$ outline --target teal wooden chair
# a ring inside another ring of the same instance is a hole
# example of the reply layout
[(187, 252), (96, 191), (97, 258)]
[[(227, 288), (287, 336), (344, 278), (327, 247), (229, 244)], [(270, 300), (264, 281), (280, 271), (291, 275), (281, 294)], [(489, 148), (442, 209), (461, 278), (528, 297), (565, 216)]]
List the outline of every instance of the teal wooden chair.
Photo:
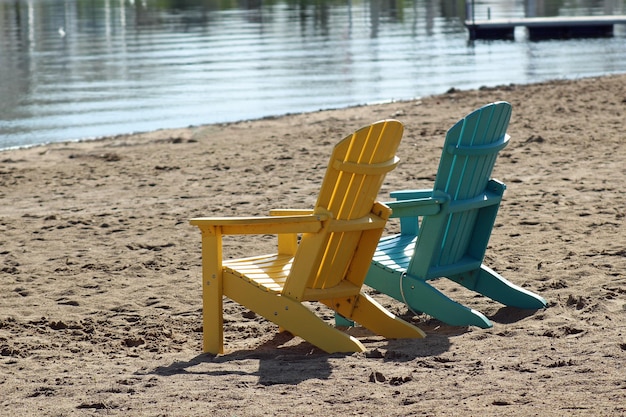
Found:
[(392, 217), (400, 218), (401, 233), (381, 238), (365, 281), (367, 285), (404, 303), (415, 312), (422, 312), (451, 325), (473, 325), (488, 329), (492, 324), (482, 313), (455, 302), (429, 284), (430, 280), (444, 277), (503, 304), (524, 309), (539, 309), (546, 306), (546, 301), (541, 297), (513, 284), (482, 263), (505, 187), (503, 183), (490, 178), (498, 154), (510, 141), (506, 132), (511, 114), (511, 104), (497, 101), (477, 109), (455, 124), (447, 133), (433, 190), (392, 191), (391, 196), (397, 200), (386, 204), (393, 209)]

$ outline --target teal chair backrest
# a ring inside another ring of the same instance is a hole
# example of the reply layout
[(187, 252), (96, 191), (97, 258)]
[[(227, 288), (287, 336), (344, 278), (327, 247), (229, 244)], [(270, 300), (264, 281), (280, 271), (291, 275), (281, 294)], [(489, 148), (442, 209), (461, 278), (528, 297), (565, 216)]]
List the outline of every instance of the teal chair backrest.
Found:
[[(497, 102), (485, 106), (473, 112), (455, 124), (447, 133), (432, 196), (446, 201), (437, 214), (425, 217), (421, 225), (402, 224), (403, 233), (417, 227), (419, 231), (414, 254), (408, 266), (407, 274), (424, 280), (453, 274), (473, 268), (479, 268), (483, 259), (505, 186), (496, 180), (489, 180), (499, 151), (508, 144), (509, 137), (506, 133), (511, 115), (511, 105), (505, 102)], [(413, 219), (403, 219), (404, 222), (417, 221)]]

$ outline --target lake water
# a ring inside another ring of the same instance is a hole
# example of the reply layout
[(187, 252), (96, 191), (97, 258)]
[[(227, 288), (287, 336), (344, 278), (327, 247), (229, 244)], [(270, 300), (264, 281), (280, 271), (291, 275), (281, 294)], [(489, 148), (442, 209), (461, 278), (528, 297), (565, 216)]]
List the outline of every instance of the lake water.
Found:
[[(285, 1), (245, 0), (235, 1), (197, 0), (0, 0), (0, 148), (106, 136), (116, 134), (248, 119), (383, 101), (406, 99), (445, 92), (452, 87), (461, 89), (626, 72), (626, 27), (617, 24), (613, 38), (545, 41), (529, 41), (523, 29), (516, 30), (514, 41), (470, 41), (463, 23), (467, 9), (463, 1), (431, 0), (311, 0)], [(626, 0), (587, 1), (525, 0), (486, 0), (475, 3), (475, 18), (537, 16), (626, 14)]]

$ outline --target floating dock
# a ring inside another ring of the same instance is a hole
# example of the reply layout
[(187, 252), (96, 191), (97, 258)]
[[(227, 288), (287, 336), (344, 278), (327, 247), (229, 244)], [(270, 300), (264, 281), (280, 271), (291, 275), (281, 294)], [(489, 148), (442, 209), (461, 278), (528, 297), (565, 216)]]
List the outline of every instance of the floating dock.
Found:
[(607, 16), (583, 16), (561, 17), (541, 17), (510, 19), (466, 20), (465, 25), (469, 31), (470, 40), (483, 39), (508, 39), (513, 40), (515, 27), (526, 27), (530, 40), (551, 39), (559, 39), (601, 37), (613, 37), (614, 25), (619, 24), (626, 24), (626, 15), (609, 15)]

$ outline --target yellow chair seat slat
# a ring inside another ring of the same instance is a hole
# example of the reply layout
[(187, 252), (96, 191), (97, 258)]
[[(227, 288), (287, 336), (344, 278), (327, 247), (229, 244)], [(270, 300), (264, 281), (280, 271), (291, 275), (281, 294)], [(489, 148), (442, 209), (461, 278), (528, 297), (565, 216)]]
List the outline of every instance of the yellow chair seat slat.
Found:
[(268, 291), (279, 293), (281, 292), (288, 276), (293, 257), (284, 255), (267, 255), (269, 256), (241, 259), (223, 262), (224, 272), (230, 273), (248, 281)]

